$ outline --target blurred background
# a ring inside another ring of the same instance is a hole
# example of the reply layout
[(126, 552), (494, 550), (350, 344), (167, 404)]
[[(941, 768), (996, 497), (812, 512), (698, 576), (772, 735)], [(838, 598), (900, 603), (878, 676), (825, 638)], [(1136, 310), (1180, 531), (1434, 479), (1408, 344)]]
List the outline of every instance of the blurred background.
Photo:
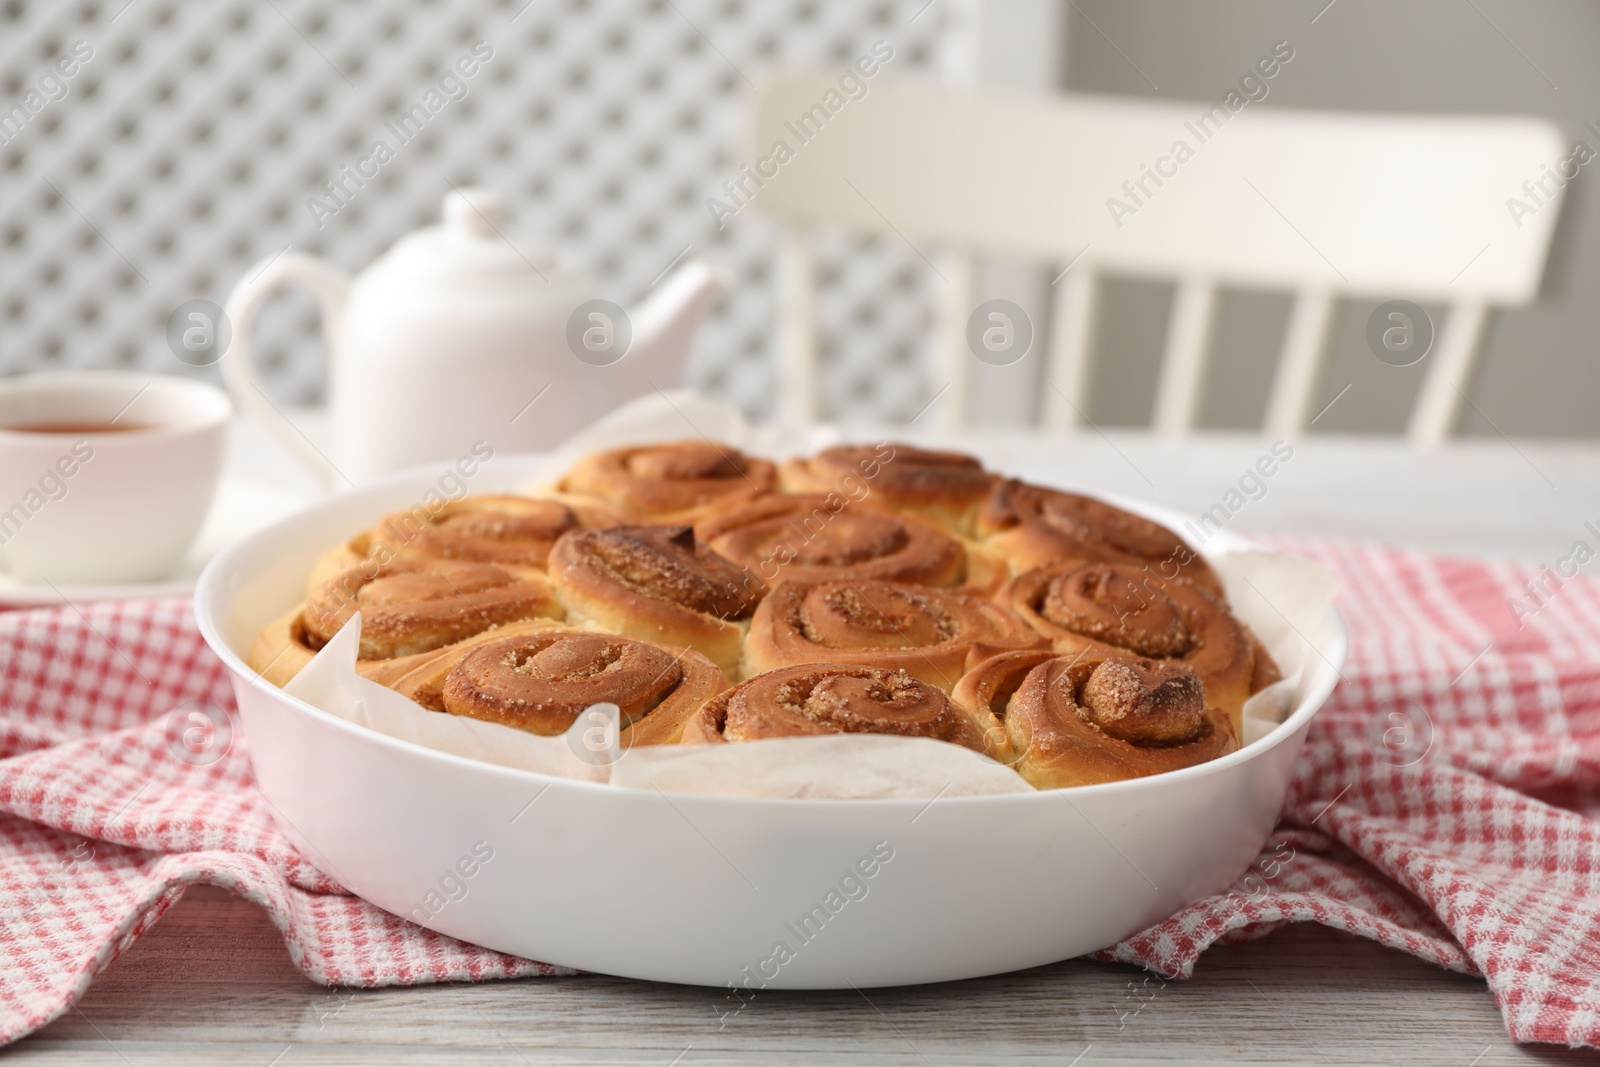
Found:
[[(705, 204), (743, 159), (753, 87), (776, 69), (841, 69), (882, 39), (895, 49), (879, 77), (1027, 93), (1082, 93), (1213, 101), (1280, 39), (1296, 50), (1258, 107), (1547, 116), (1571, 144), (1600, 113), (1600, 4), (1577, 0), (1045, 0), (804, 0), (458, 0), (454, 2), (20, 2), (0, 7), (0, 108), (18, 104), (78, 41), (91, 52), (60, 97), (0, 136), (0, 372), (126, 367), (215, 378), (216, 368), (188, 368), (168, 348), (164, 324), (175, 307), (196, 298), (219, 302), (252, 263), (291, 247), (358, 270), (410, 229), (432, 223), (451, 184), (493, 186), (557, 257), (631, 300), (687, 251), (721, 265), (732, 284), (694, 340), (687, 382), (758, 417), (775, 413), (776, 227), (753, 211), (718, 226)], [(1592, 359), (1600, 233), (1586, 169), (1568, 184), (1539, 299), (1491, 317), (1458, 434), (1600, 436), (1600, 361)], [(927, 405), (939, 278), (911, 246), (823, 230), (817, 251), (821, 413), (840, 420), (907, 421)], [(1100, 425), (1147, 425), (1172, 302), (1172, 285), (1112, 278), (1100, 289), (1088, 414)], [(1290, 307), (1289, 294), (1228, 289), (1219, 307), (1199, 423), (1214, 429), (1258, 426)], [(1400, 432), (1424, 368), (1395, 368), (1372, 358), (1362, 334), (1376, 301), (1346, 300), (1336, 306), (1319, 397), (1353, 385), (1313, 432)], [(381, 126), (478, 40), (495, 53), (450, 106), (347, 207), (318, 221), (305, 206), (338, 166), (363, 155)], [(300, 408), (321, 402), (326, 358), (314, 298), (294, 291), (274, 299), (256, 334), (263, 387), (277, 403)], [(974, 415), (983, 424), (1036, 418), (1038, 360), (979, 370)], [(998, 262), (985, 265), (980, 287), (1048, 318), (1047, 272)]]

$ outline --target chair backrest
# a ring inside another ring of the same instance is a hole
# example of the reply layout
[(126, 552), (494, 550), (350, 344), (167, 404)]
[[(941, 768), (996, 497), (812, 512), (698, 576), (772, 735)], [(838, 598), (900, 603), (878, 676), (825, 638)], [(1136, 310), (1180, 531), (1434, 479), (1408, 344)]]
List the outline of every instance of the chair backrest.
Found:
[(946, 283), (938, 332), (939, 420), (956, 425), (967, 420), (974, 359), (966, 343), (976, 261), (986, 256), (1036, 263), (1054, 270), (1044, 418), (1049, 427), (1070, 428), (1083, 420), (1096, 277), (1104, 272), (1177, 280), (1177, 294), (1156, 391), (1155, 429), (1183, 433), (1195, 425), (1213, 309), (1221, 286), (1290, 290), (1296, 294), (1264, 420), (1267, 430), (1288, 435), (1306, 427), (1334, 300), (1342, 295), (1448, 304), (1408, 432), (1419, 441), (1439, 440), (1450, 431), (1490, 305), (1523, 305), (1535, 298), (1559, 208), (1560, 184), (1545, 177), (1564, 163), (1560, 132), (1541, 119), (1350, 114), (1075, 96), (1037, 97), (960, 93), (913, 83), (870, 83), (866, 95), (854, 100), (826, 75), (793, 75), (765, 86), (756, 102), (749, 168), (740, 177), (752, 205), (781, 219), (781, 385), (786, 417), (801, 422), (815, 418), (817, 397), (811, 228), (820, 222), (904, 239), (933, 262)]

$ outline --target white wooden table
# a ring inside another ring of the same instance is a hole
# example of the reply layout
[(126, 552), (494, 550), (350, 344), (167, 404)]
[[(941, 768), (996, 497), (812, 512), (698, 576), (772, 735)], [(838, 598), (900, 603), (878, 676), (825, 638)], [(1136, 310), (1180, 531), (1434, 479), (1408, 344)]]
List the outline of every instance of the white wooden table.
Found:
[[(940, 1064), (1258, 1063), (1319, 1065), (1393, 1063), (1480, 1067), (1511, 1063), (1594, 1063), (1599, 1054), (1511, 1045), (1485, 984), (1330, 930), (1294, 926), (1251, 944), (1214, 948), (1201, 959), (1195, 978), (1150, 992), (1136, 969), (1079, 961), (970, 982), (867, 992), (767, 994), (723, 1027), (719, 992), (595, 976), (362, 992), (325, 990), (298, 975), (264, 913), (220, 890), (194, 889), (154, 930), (100, 976), (76, 1010), (5, 1053), (8, 1062), (274, 1064), (328, 1063), (645, 1064), (745, 1063)], [(1421, 455), (1394, 441), (1311, 438), (1267, 481), (1268, 491), (1229, 517), (1228, 528), (1247, 533), (1302, 534), (1379, 540), (1431, 550), (1485, 553), (1537, 563), (1559, 557), (1600, 512), (1600, 447), (1473, 441)], [(1203, 437), (1173, 443), (1125, 433), (1048, 439), (1021, 432), (991, 432), (961, 440), (998, 468), (1023, 475), (1053, 475), (1197, 513), (1219, 503), (1268, 444), (1251, 436)], [(236, 471), (292, 485), (285, 458), (259, 435), (245, 431), (232, 461)]]

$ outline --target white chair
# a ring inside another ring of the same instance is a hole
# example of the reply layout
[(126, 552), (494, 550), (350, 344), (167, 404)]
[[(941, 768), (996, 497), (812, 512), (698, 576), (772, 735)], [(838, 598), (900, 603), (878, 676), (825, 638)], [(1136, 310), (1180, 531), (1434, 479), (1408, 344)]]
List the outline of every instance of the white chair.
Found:
[[(1156, 392), (1154, 429), (1183, 434), (1195, 425), (1211, 320), (1220, 286), (1292, 290), (1295, 298), (1266, 412), (1265, 429), (1281, 436), (1305, 429), (1335, 299), (1355, 297), (1447, 303), (1408, 433), (1416, 442), (1438, 442), (1451, 430), (1491, 305), (1525, 305), (1535, 298), (1560, 204), (1556, 183), (1525, 188), (1559, 165), (1566, 151), (1556, 128), (1540, 119), (1305, 112), (1249, 104), (1236, 114), (1221, 104), (1150, 102), (1079, 96), (1033, 97), (957, 93), (912, 83), (872, 82), (864, 99), (841, 97), (834, 77), (796, 74), (764, 87), (756, 101), (750, 160), (762, 183), (750, 203), (781, 221), (781, 386), (785, 417), (801, 423), (817, 417), (817, 348), (813, 323), (812, 228), (821, 222), (905, 240), (937, 261), (944, 280), (935, 391), (950, 386), (933, 411), (946, 426), (967, 422), (973, 357), (965, 342), (975, 264), (985, 256), (1028, 262), (1057, 271), (1046, 357), (1045, 424), (1065, 430), (1082, 422), (1097, 276), (1107, 272), (1177, 281), (1177, 295)], [(770, 154), (779, 140), (793, 152), (785, 163)], [(1511, 196), (1532, 210), (1512, 213)]]

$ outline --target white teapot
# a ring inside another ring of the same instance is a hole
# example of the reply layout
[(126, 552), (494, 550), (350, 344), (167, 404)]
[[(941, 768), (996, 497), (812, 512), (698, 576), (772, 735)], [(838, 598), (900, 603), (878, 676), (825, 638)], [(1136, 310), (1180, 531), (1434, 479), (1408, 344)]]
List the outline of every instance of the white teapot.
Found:
[[(448, 462), (490, 446), (496, 453), (547, 449), (622, 402), (642, 394), (679, 385), (692, 332), (723, 287), (711, 265), (695, 259), (684, 264), (631, 315), (544, 258), (533, 259), (535, 242), (507, 230), (505, 203), (488, 190), (462, 189), (445, 196), (442, 225), (409, 233), (353, 280), (327, 262), (290, 251), (253, 267), (227, 299), (231, 341), (222, 358), (223, 376), (239, 408), (267, 425), (329, 485), (435, 461)], [(260, 305), (277, 289), (303, 282), (320, 297), (330, 360), (331, 455), (319, 451), (278, 411), (252, 381), (250, 334)]]

